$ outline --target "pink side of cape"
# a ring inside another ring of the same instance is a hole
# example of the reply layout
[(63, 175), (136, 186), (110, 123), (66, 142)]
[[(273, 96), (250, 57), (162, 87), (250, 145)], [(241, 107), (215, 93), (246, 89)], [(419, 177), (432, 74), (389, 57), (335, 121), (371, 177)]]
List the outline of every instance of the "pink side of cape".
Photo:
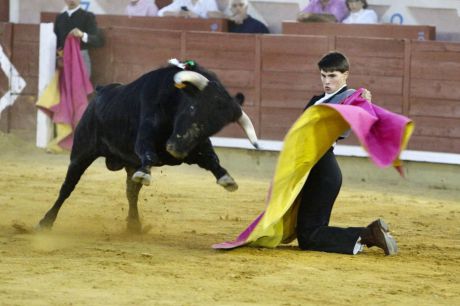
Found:
[[(73, 131), (81, 118), (88, 104), (87, 95), (93, 91), (93, 87), (89, 79), (88, 73), (82, 56), (80, 50), (80, 40), (72, 35), (68, 35), (64, 47), (63, 68), (60, 76), (59, 85), (61, 99), (59, 104), (55, 105), (50, 109), (53, 113), (53, 121), (56, 123), (62, 123), (70, 125)], [(73, 133), (58, 144), (63, 148), (70, 149), (73, 142)]]
[(379, 167), (386, 167), (391, 165), (398, 157), (401, 151), (401, 146), (406, 125), (410, 122), (409, 118), (389, 111), (375, 105), (361, 97), (362, 89), (359, 89), (340, 104), (323, 104), (326, 106), (334, 108), (349, 124), (354, 133), (359, 140), (361, 145), (366, 149), (372, 161)]

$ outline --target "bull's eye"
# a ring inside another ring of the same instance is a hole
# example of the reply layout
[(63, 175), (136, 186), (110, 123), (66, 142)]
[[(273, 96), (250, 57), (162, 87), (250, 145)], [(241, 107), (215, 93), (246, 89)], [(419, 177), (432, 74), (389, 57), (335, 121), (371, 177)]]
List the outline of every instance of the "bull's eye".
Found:
[(189, 109), (190, 113), (190, 114), (194, 115), (196, 112), (196, 107), (192, 105), (191, 105)]

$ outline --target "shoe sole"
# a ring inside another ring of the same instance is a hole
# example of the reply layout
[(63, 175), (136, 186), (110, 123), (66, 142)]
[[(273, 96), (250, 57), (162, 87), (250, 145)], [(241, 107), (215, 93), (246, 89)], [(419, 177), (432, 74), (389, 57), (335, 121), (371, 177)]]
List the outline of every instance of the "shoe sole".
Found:
[(388, 233), (383, 233), (386, 247), (384, 249), (385, 255), (393, 255), (397, 254), (398, 250), (397, 244), (395, 239)]
[(379, 226), (384, 232), (388, 233), (389, 231), (389, 227), (383, 219), (379, 218), (377, 221), (379, 225)]
[(389, 227), (383, 219), (380, 218), (376, 221), (379, 227), (379, 236), (383, 235), (383, 240), (385, 245), (383, 249), (386, 256), (387, 255), (393, 255), (397, 254), (398, 250), (397, 244), (395, 239), (393, 238), (389, 232)]

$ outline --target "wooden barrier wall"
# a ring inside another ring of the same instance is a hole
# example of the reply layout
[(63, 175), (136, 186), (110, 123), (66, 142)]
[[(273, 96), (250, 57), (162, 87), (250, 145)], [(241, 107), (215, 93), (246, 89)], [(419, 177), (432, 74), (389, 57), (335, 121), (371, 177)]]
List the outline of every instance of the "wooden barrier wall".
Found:
[[(130, 82), (144, 73), (166, 63), (169, 58), (193, 59), (217, 73), (232, 95), (240, 91), (246, 95), (245, 109), (253, 120), (260, 139), (282, 140), (289, 127), (300, 114), (311, 96), (322, 91), (316, 63), (323, 54), (330, 50), (336, 49), (347, 54), (351, 63), (351, 73), (349, 85), (356, 88), (362, 86), (372, 90), (374, 102), (390, 110), (410, 116), (416, 123), (415, 133), (409, 145), (409, 149), (442, 152), (460, 153), (460, 45), (455, 43), (419, 41), (414, 40), (285, 35), (259, 35), (138, 29), (130, 28), (106, 28), (107, 43), (104, 48), (90, 50), (93, 61), (93, 82), (98, 85), (113, 82)], [(26, 97), (36, 93), (36, 71), (38, 59), (34, 59), (24, 51), (16, 49), (21, 44), (29, 50), (38, 50), (38, 28), (25, 30), (25, 34), (14, 36), (14, 52), (27, 59), (17, 62), (18, 55), (13, 56), (20, 73), (29, 72)], [(26, 99), (14, 105), (11, 125), (15, 127), (24, 125), (15, 121), (30, 122), (28, 128), (35, 129), (30, 121), (35, 115), (34, 104)], [(222, 131), (218, 136), (244, 137), (239, 128), (232, 126)], [(352, 137), (343, 143), (356, 144), (356, 140)], [(20, 108), (25, 119), (17, 115)], [(25, 39), (32, 40), (27, 46)], [(0, 125), (4, 119), (2, 114)]]
[(307, 35), (342, 36), (384, 38), (390, 38), (432, 40), (436, 40), (436, 27), (425, 25), (408, 25), (386, 24), (353, 24), (331, 23), (308, 22), (286, 21), (282, 21), (282, 34)]
[[(0, 42), (6, 54), (19, 73), (25, 80), (26, 86), (12, 106), (5, 109), (0, 115), (0, 131), (7, 131), (16, 129), (35, 131), (36, 125), (36, 114), (35, 105), (38, 89), (39, 26), (30, 24), (20, 24), (0, 23)], [(8, 89), (9, 82), (4, 73), (0, 69), (0, 94), (4, 94)]]
[[(228, 32), (228, 19), (210, 18), (205, 19), (201, 18), (189, 18), (167, 17), (137, 16), (131, 17), (123, 15), (113, 15), (103, 14), (97, 16), (97, 23), (100, 28), (109, 28), (113, 26), (122, 27), (153, 29), (180, 30), (193, 31)], [(57, 12), (41, 12), (41, 22), (54, 22), (57, 15)]]
[(415, 136), (411, 145), (419, 150), (440, 151), (460, 153), (460, 43), (414, 42), (410, 46), (410, 71), (411, 75), (408, 111), (409, 116), (416, 122)]
[(9, 0), (0, 0), (0, 22), (9, 22)]

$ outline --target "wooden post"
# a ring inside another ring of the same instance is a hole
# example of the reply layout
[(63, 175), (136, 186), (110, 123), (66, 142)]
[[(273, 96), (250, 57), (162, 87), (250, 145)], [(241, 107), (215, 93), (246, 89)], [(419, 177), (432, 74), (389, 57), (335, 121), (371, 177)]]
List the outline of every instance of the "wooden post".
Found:
[(9, 14), (9, 1), (11, 0), (0, 0), (0, 22), (9, 22), (10, 17)]
[(409, 116), (410, 106), (410, 91), (411, 69), (411, 42), (408, 38), (403, 41), (405, 42), (404, 49), (404, 64), (403, 85), (403, 89), (402, 114), (406, 116)]

